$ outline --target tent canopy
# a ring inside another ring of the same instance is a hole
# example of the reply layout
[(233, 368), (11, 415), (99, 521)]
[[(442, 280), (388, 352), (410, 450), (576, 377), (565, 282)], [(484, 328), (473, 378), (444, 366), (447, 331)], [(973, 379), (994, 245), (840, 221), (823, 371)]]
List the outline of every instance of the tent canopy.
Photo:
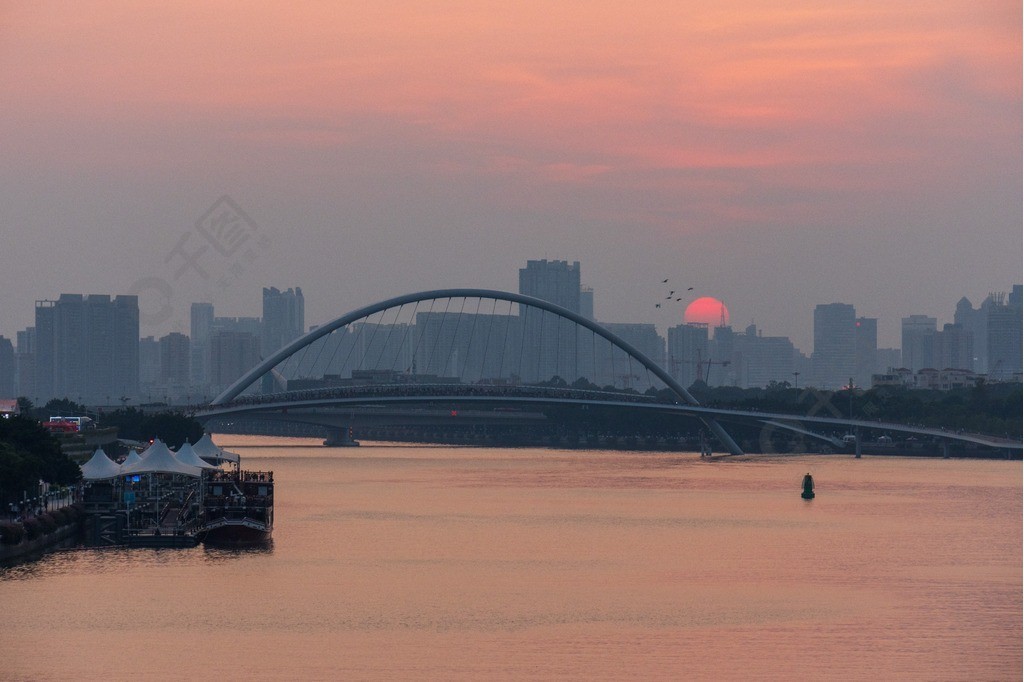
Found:
[(97, 448), (92, 457), (85, 463), (81, 467), (83, 478), (87, 480), (99, 480), (115, 478), (120, 474), (121, 467), (107, 456), (102, 448)]
[(225, 451), (214, 444), (208, 432), (203, 435), (193, 446), (193, 449), (200, 458), (217, 461), (227, 461), (237, 463), (240, 457), (236, 454)]
[(203, 460), (199, 456), (194, 450), (193, 446), (186, 441), (175, 453), (177, 459), (185, 464), (205, 469), (215, 470), (217, 467)]
[(172, 474), (180, 474), (195, 477), (201, 477), (201, 468), (186, 464), (177, 459), (165, 444), (158, 439), (141, 455), (141, 460), (131, 465), (124, 464), (121, 468), (121, 474), (167, 473)]

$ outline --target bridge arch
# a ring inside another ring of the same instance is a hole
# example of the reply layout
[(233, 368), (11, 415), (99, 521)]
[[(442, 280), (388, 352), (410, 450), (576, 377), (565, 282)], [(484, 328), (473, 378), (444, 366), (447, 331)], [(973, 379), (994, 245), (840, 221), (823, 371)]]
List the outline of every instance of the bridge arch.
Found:
[[(690, 405), (699, 406), (699, 402), (685, 388), (660, 366), (634, 346), (602, 326), (572, 311), (545, 300), (523, 294), (478, 288), (452, 288), (417, 292), (395, 297), (351, 311), (301, 336), (272, 354), (229, 386), (211, 401), (212, 406), (223, 405), (233, 400), (255, 382), (285, 360), (322, 338), (347, 325), (393, 308), (429, 300), (462, 298), (491, 299), (534, 308), (551, 313), (601, 337), (625, 353), (662, 382), (681, 399)], [(701, 417), (702, 420), (733, 454), (742, 454), (742, 450), (714, 418)]]

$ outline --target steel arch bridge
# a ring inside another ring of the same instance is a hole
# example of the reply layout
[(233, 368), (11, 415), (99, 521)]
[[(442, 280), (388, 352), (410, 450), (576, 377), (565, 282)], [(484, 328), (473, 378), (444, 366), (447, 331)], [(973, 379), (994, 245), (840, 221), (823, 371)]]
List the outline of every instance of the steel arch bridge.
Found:
[[(491, 379), (520, 378), (512, 370), (512, 361), (505, 367), (505, 355), (518, 352), (520, 372), (529, 344), (535, 374), (551, 367), (571, 371), (573, 380), (581, 379), (580, 364), (593, 364), (592, 382), (598, 378), (598, 339), (607, 344), (611, 367), (604, 376), (624, 377), (624, 387), (642, 376), (633, 373), (635, 364), (645, 374), (651, 387), (655, 387), (655, 378), (688, 405), (699, 409), (700, 403), (663, 368), (629, 342), (579, 314), (545, 300), (521, 294), (478, 288), (452, 288), (410, 293), (356, 309), (300, 337), (273, 353), (215, 397), (210, 406), (213, 411), (225, 408), (261, 379), (268, 383), (290, 381), (289, 372), (297, 379), (321, 372), (325, 381), (333, 367), (339, 373), (333, 377), (339, 381), (345, 368), (353, 377), (356, 372), (388, 369), (387, 360), (391, 358), (390, 371), (405, 364), (404, 359), (412, 358), (412, 375), (416, 375), (416, 362), (418, 358), (428, 367), (441, 370), (442, 379), (450, 365), (457, 369), (461, 361), (464, 374), (481, 353), (479, 376), (486, 376), (487, 354), (497, 352), (500, 358), (499, 369), (490, 368)], [(742, 454), (741, 448), (710, 413), (696, 415), (732, 454)], [(411, 323), (399, 322), (406, 306), (412, 306)], [(492, 302), (490, 315), (479, 313), (483, 301)], [(477, 300), (476, 313), (465, 311), (466, 301)], [(463, 301), (458, 313), (449, 310), (453, 300)], [(433, 311), (435, 303), (446, 301), (443, 313)], [(496, 313), (499, 301), (509, 307), (501, 316)], [(521, 338), (508, 340), (513, 324)], [(344, 362), (336, 363), (335, 358), (348, 347)], [(389, 324), (385, 322), (385, 312), (396, 310)], [(626, 373), (616, 374), (616, 356)], [(430, 311), (419, 312), (420, 305), (430, 302)], [(322, 363), (324, 352), (330, 353), (330, 359)], [(463, 317), (470, 329), (467, 340)], [(504, 339), (490, 340), (503, 331)], [(456, 322), (445, 327), (448, 317)], [(548, 380), (550, 376), (538, 376), (534, 379)], [(349, 362), (357, 347), (356, 359)], [(374, 352), (377, 360), (368, 361)]]

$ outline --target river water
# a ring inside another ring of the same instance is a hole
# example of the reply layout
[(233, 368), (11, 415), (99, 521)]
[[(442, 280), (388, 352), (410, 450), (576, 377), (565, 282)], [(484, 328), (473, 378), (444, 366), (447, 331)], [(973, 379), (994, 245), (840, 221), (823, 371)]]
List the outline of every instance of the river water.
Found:
[[(905, 679), (1020, 680), (1022, 672), (1022, 470), (1020, 462), (835, 456), (757, 457), (703, 461), (695, 454), (496, 449), (369, 444), (353, 449), (326, 449), (311, 440), (221, 436), (217, 442), (242, 454), (244, 466), (276, 471), (276, 524), (273, 546), (255, 550), (70, 550), (0, 571), (0, 679), (171, 679)], [(801, 501), (800, 482), (807, 471), (815, 476), (817, 499)]]

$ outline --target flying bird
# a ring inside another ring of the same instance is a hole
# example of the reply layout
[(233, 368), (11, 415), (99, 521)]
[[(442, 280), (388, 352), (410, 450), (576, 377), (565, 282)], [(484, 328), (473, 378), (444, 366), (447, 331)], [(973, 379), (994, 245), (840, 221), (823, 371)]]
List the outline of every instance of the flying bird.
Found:
[(666, 279), (664, 279), (662, 283), (667, 283), (669, 281), (666, 277)]
[(688, 291), (692, 291), (694, 288), (695, 287), (690, 287), (689, 286)]
[(682, 298), (676, 298), (677, 303), (678, 302), (682, 300)]
[(656, 309), (657, 308), (661, 308), (661, 304), (659, 303), (657, 304), (655, 304)]
[(676, 292), (673, 290), (669, 292), (669, 295), (672, 295)]

